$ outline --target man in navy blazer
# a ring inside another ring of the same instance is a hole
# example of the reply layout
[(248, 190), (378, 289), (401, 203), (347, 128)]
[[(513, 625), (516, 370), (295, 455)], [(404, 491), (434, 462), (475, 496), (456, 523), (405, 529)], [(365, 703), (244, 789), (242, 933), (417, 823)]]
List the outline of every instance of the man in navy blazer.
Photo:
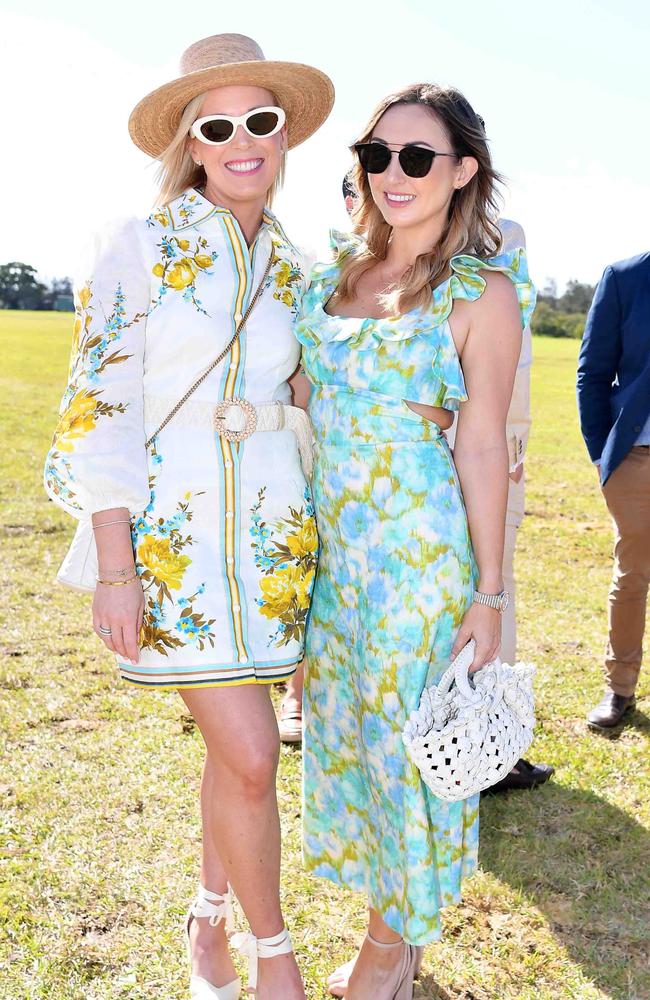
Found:
[(603, 700), (586, 718), (592, 729), (609, 730), (635, 708), (635, 692), (641, 667), (647, 598), (650, 579), (650, 252), (606, 267), (598, 287), (587, 320), (578, 363), (577, 391), (581, 428), (592, 461), (599, 467), (601, 487), (615, 527), (614, 571), (609, 596), (609, 637), (605, 662), (607, 686)]

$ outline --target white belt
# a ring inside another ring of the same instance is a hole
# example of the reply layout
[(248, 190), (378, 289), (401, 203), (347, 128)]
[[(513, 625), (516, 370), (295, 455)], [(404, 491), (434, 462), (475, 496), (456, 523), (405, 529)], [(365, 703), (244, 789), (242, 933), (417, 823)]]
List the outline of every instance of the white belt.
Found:
[[(173, 426), (179, 424), (215, 431), (221, 436), (232, 441), (241, 441), (258, 432), (289, 430), (295, 433), (304, 474), (311, 477), (313, 465), (313, 431), (308, 415), (303, 409), (278, 401), (255, 405), (244, 399), (238, 397), (215, 404), (192, 399), (187, 400), (174, 417)], [(170, 398), (158, 396), (145, 396), (144, 405), (145, 422), (149, 426), (156, 426), (170, 412)]]

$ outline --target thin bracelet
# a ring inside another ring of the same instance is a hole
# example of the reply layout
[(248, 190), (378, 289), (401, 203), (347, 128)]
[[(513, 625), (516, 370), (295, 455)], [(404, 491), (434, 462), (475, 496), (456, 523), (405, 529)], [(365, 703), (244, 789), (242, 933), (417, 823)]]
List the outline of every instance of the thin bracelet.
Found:
[(132, 563), (130, 566), (113, 570), (105, 570), (97, 569), (100, 576), (122, 577), (123, 578), (132, 576), (135, 571), (134, 565)]
[(97, 524), (93, 524), (93, 530), (96, 528), (107, 526), (120, 523), (126, 523), (130, 524), (131, 523), (130, 519), (121, 519), (117, 520), (114, 520)]
[(134, 574), (133, 576), (125, 580), (111, 581), (103, 580), (97, 577), (97, 583), (108, 586), (122, 586), (138, 580), (139, 578), (138, 574)]

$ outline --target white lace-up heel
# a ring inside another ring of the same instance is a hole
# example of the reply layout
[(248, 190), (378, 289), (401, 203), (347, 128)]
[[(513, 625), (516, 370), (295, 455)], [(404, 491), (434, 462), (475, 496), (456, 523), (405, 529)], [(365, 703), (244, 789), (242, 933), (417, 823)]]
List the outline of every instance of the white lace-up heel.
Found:
[(280, 933), (272, 937), (264, 938), (257, 938), (250, 932), (236, 933), (232, 938), (232, 945), (248, 958), (249, 968), (249, 982), (248, 987), (250, 992), (256, 993), (258, 974), (258, 959), (272, 957), (291, 953), (293, 949), (289, 933), (285, 927)]
[[(233, 896), (231, 886), (223, 896), (206, 889), (203, 885), (199, 885), (198, 893), (188, 912), (185, 923), (185, 929), (188, 955), (191, 967), (192, 957), (189, 930), (193, 920), (197, 918), (208, 918), (211, 926), (217, 927), (223, 920), (227, 936), (233, 933), (234, 927)], [(241, 989), (241, 982), (239, 978), (221, 987), (216, 987), (201, 977), (191, 974), (190, 981), (190, 1000), (239, 1000)]]

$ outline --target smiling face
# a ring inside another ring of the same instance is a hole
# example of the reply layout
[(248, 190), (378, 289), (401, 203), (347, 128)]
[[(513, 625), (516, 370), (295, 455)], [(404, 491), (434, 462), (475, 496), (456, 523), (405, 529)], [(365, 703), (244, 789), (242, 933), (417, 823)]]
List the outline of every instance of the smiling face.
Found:
[[(229, 207), (250, 203), (264, 202), (280, 171), (286, 146), (286, 127), (269, 138), (251, 136), (240, 124), (230, 142), (219, 145), (209, 145), (194, 138), (188, 139), (188, 147), (194, 161), (202, 161), (207, 177), (206, 191), (216, 203)], [(196, 118), (215, 115), (241, 116), (257, 108), (275, 106), (276, 102), (272, 93), (264, 88), (249, 86), (228, 86), (215, 89), (206, 93)]]
[(395, 228), (420, 227), (447, 219), (449, 208), (454, 191), (464, 186), (476, 172), (477, 162), (471, 157), (438, 156), (434, 159), (430, 171), (423, 177), (411, 177), (403, 172), (397, 153), (404, 145), (411, 144), (440, 153), (454, 153), (450, 138), (441, 121), (435, 114), (421, 106), (413, 104), (397, 104), (387, 110), (376, 125), (368, 141), (379, 142), (394, 150), (389, 166), (382, 174), (367, 174), (372, 197), (388, 225)]

